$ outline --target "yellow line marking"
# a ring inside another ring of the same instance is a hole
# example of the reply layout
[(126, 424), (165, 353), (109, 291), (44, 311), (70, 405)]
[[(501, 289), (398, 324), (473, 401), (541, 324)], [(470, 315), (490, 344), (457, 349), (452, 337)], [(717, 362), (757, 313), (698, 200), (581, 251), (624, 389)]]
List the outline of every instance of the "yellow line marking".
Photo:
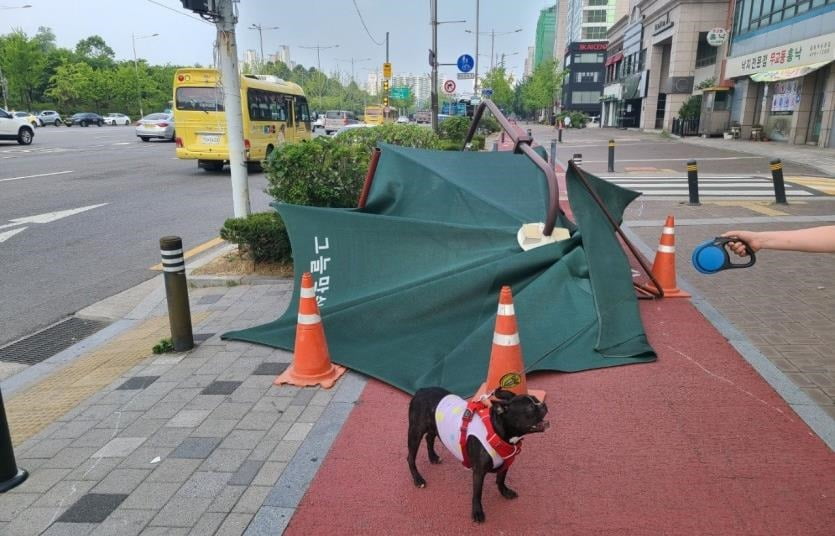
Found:
[(793, 183), (808, 187), (826, 194), (829, 195), (835, 195), (835, 179), (830, 179), (817, 177), (797, 176), (789, 176), (784, 179), (786, 182)]
[[(152, 355), (152, 346), (162, 338), (170, 336), (168, 316), (150, 318), (136, 327), (77, 360), (68, 366), (54, 372), (44, 379), (12, 397), (5, 405), (14, 445), (18, 445), (35, 435), (71, 410), (86, 399), (114, 381), (141, 361)], [(200, 312), (192, 315), (192, 322), (195, 326), (209, 316), (209, 312)]]
[[(184, 256), (185, 259), (188, 259), (197, 255), (220, 244), (224, 242), (223, 238), (216, 237), (187, 251)], [(150, 270), (161, 271), (162, 269), (162, 263), (153, 266), (149, 268)]]
[[(791, 214), (771, 207), (769, 201), (708, 201), (704, 204), (712, 204), (717, 206), (734, 207), (738, 207), (745, 208), (754, 212), (770, 216), (787, 216)], [(805, 204), (805, 202), (799, 201), (792, 201), (792, 204)]]

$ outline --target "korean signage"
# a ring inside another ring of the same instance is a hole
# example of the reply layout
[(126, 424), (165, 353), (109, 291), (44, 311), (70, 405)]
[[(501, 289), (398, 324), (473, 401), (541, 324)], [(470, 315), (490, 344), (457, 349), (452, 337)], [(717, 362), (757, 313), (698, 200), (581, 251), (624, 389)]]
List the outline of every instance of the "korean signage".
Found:
[(577, 50), (582, 51), (606, 51), (608, 47), (608, 42), (600, 42), (598, 43), (580, 43)]
[(668, 11), (663, 18), (654, 23), (653, 28), (653, 35), (656, 35), (665, 31), (673, 27), (674, 23), (670, 18), (670, 12)]
[(791, 112), (796, 111), (800, 101), (801, 79), (793, 79), (772, 83), (770, 86), (770, 91), (772, 94), (772, 99), (771, 112)]
[(835, 58), (835, 34), (829, 34), (737, 57), (729, 57), (727, 61), (726, 76), (730, 78), (744, 76), (771, 70), (784, 69), (831, 61)]

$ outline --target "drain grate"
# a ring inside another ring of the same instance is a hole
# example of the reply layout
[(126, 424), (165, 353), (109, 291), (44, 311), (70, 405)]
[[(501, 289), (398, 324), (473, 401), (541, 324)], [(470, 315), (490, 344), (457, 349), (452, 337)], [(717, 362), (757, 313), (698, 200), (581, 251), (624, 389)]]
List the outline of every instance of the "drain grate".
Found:
[(108, 322), (72, 317), (4, 347), (0, 348), (0, 361), (32, 365), (43, 361), (51, 357), (82, 340), (108, 326)]

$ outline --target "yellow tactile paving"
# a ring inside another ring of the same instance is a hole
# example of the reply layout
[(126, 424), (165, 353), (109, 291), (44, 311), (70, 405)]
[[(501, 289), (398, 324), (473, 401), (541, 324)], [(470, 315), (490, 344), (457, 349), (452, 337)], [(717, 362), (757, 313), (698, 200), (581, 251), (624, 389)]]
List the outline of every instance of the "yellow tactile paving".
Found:
[(787, 176), (783, 179), (787, 182), (802, 185), (819, 191), (828, 195), (835, 195), (835, 179), (832, 179), (820, 177), (796, 176)]
[[(769, 216), (789, 216), (789, 213), (776, 209), (771, 201), (704, 201), (703, 204), (712, 204), (717, 206), (734, 207), (738, 207), (745, 208), (751, 211)], [(792, 204), (805, 204), (805, 202), (792, 200)]]
[[(160, 339), (170, 336), (168, 316), (151, 318), (66, 367), (57, 371), (6, 401), (5, 407), (14, 445), (18, 445), (36, 434), (75, 407), (84, 400), (112, 382), (127, 370), (152, 354), (152, 348)], [(208, 316), (208, 311), (192, 314), (192, 324), (196, 325)]]

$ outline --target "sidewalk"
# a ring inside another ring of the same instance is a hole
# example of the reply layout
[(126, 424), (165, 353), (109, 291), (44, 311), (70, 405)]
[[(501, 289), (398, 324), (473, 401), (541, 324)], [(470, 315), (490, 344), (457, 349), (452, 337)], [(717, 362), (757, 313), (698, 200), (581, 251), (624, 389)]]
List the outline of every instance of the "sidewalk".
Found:
[(273, 386), (273, 379), (292, 360), (289, 352), (219, 339), (221, 333), (277, 318), (291, 300), (292, 281), (192, 279), (194, 285), (219, 285), (189, 289), (195, 334), (201, 342), (189, 353), (154, 356), (149, 349), (167, 333), (167, 313), (160, 277), (86, 310), (87, 315), (115, 320), (107, 329), (42, 363), (3, 380), (2, 388), (19, 466), (31, 474), (26, 482), (0, 497), (0, 534), (14, 535), (232, 535), (409, 533), (608, 534), (827, 534), (835, 519), (833, 390), (833, 324), (835, 267), (830, 256), (763, 255), (755, 268), (705, 278), (692, 271), (687, 258), (694, 244), (731, 225), (766, 226), (835, 222), (835, 201), (790, 205), (783, 216), (768, 217), (737, 205), (682, 206), (675, 202), (638, 199), (627, 212), (627, 229), (649, 253), (657, 242), (663, 216), (672, 211), (679, 221), (679, 285), (696, 291), (693, 308), (685, 299), (641, 303), (650, 341), (660, 353), (657, 363), (571, 374), (540, 374), (530, 378), (532, 386), (548, 390), (552, 429), (530, 440), (508, 481), (521, 495), (511, 503), (497, 496), (490, 477), (484, 493), (488, 524), (477, 528), (468, 519), (470, 476), (447, 456), (442, 466), (420, 465), (430, 485), (419, 491), (411, 483), (405, 461), (405, 417), (409, 397), (376, 381), (349, 372), (332, 390)]

